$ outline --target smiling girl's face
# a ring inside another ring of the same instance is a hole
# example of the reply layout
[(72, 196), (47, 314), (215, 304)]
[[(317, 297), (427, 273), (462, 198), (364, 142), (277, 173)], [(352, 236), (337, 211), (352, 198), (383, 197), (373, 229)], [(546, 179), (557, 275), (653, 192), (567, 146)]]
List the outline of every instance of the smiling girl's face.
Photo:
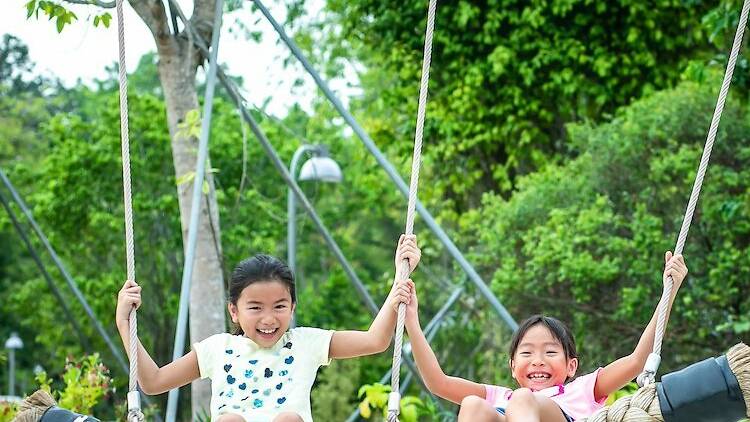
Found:
[(260, 346), (266, 348), (273, 346), (289, 328), (295, 307), (289, 287), (280, 281), (270, 280), (272, 281), (260, 281), (249, 284), (243, 289), (236, 302), (228, 304), (229, 312), (234, 323), (240, 326), (246, 336)]
[(521, 339), (515, 352), (511, 359), (510, 364), (513, 377), (521, 387), (527, 388), (536, 391), (555, 386), (564, 384), (567, 379), (574, 376), (578, 365), (578, 360), (574, 358), (568, 358), (562, 344), (544, 324), (536, 324), (527, 330)]

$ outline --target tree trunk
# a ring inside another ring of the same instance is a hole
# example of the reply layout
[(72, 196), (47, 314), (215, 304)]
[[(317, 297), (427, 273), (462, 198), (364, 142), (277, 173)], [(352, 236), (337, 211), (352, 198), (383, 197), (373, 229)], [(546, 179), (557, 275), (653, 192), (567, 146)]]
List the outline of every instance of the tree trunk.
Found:
[[(150, 29), (155, 38), (159, 60), (159, 74), (165, 98), (175, 174), (178, 180), (184, 175), (195, 171), (198, 139), (182, 136), (178, 127), (189, 111), (200, 109), (195, 84), (196, 71), (203, 59), (184, 34), (174, 35), (170, 32), (163, 4), (160, 0), (139, 0), (130, 3)], [(212, 175), (206, 172), (206, 181), (210, 189), (208, 195), (202, 196), (194, 264), (190, 294), (189, 319), (191, 344), (226, 330), (225, 311), (225, 300), (218, 209)], [(204, 39), (211, 39), (214, 0), (195, 0), (192, 22), (200, 31)], [(188, 182), (177, 187), (184, 247), (187, 247), (187, 233), (191, 209), (193, 182)], [(192, 383), (192, 407), (193, 421), (199, 412), (209, 410), (211, 392), (208, 380), (203, 380)]]
[[(206, 172), (206, 180), (210, 188), (208, 195), (202, 197), (191, 289), (189, 313), (190, 317), (190, 342), (194, 343), (226, 330), (225, 311), (225, 297), (221, 253), (218, 211), (212, 175)], [(166, 101), (175, 175), (179, 179), (184, 175), (195, 171), (197, 139), (180, 136), (177, 124), (182, 122), (187, 112), (198, 109), (199, 105), (195, 88), (195, 67), (179, 58), (179, 52), (173, 56), (160, 53), (159, 70)], [(184, 243), (187, 247), (189, 217), (191, 212), (193, 183), (183, 183), (177, 187)], [(192, 401), (193, 415), (202, 410), (208, 410), (211, 395), (210, 384), (207, 380), (195, 381), (192, 386)]]

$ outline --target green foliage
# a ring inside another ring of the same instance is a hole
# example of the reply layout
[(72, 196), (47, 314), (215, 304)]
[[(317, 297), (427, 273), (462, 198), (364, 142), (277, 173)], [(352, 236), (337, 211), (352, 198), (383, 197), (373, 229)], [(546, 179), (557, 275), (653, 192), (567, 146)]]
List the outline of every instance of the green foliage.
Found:
[[(44, 372), (39, 373), (36, 378), (40, 388), (51, 394), (60, 407), (78, 413), (90, 415), (105, 396), (112, 392), (111, 381), (108, 369), (101, 363), (98, 353), (77, 359), (66, 359), (65, 368), (61, 375), (62, 390), (53, 389), (53, 380)], [(11, 421), (18, 409), (16, 405), (5, 403), (0, 403), (0, 421), (4, 422)]]
[[(365, 385), (359, 389), (358, 395), (362, 400), (359, 405), (360, 415), (368, 420), (381, 421), (385, 421), (388, 413), (388, 398), (391, 391), (391, 387), (376, 383), (375, 384)], [(400, 410), (399, 419), (408, 422), (417, 422), (421, 415), (427, 414), (427, 409), (423, 401), (417, 397), (407, 395), (402, 397), (400, 401)], [(382, 412), (382, 418), (378, 416)]]
[[(516, 177), (559, 161), (567, 152), (566, 123), (590, 119), (596, 121), (643, 94), (674, 85), (689, 58), (708, 50), (700, 18), (709, 10), (707, 2), (641, 1), (595, 2), (584, 0), (564, 0), (549, 2), (483, 1), (454, 0), (438, 5), (425, 138), (425, 168), (433, 172), (429, 192), (440, 199), (439, 209), (462, 212), (477, 206), (482, 192), (492, 191), (507, 194), (515, 185)], [(313, 38), (321, 28), (327, 36), (320, 35), (330, 47), (318, 56), (330, 57), (325, 63), (354, 59), (367, 66), (360, 76), (364, 95), (352, 105), (360, 114), (366, 130), (395, 157), (407, 155), (414, 128), (427, 3), (420, 1), (330, 1), (326, 5), (331, 14), (330, 20), (310, 29)], [(338, 24), (340, 31), (325, 30)], [(312, 48), (321, 49), (319, 41)], [(453, 171), (459, 165), (464, 171)]]
[[(663, 251), (672, 248), (715, 98), (717, 55), (723, 28), (709, 46), (698, 21), (709, 7), (703, 2), (611, 3), (578, 1), (525, 4), (500, 0), (475, 2), (457, 0), (439, 7), (420, 196), (470, 259), (516, 318), (541, 310), (569, 321), (576, 332), (585, 370), (630, 351), (654, 308), (659, 291)], [(114, 298), (124, 276), (118, 106), (115, 69), (93, 89), (80, 86), (65, 91), (44, 80), (40, 90), (15, 85), (29, 65), (20, 47), (9, 40), (0, 73), (0, 164), (18, 187), (104, 325), (111, 333)], [(665, 366), (670, 369), (714, 353), (739, 339), (748, 341), (750, 305), (747, 301), (750, 205), (746, 104), (736, 101), (728, 106), (686, 252), (691, 275), (679, 295), (665, 343)], [(351, 103), (360, 121), (403, 175), (409, 171), (425, 11), (423, 2), (328, 1), (329, 20), (300, 32), (299, 39), (331, 77), (342, 73), (348, 58), (364, 65), (361, 77), (362, 96)], [(325, 142), (344, 170), (344, 183), (336, 185), (300, 184), (378, 304), (390, 288), (394, 242), (403, 228), (404, 202), (370, 155), (345, 131), (330, 104), (316, 98), (310, 114), (295, 106), (280, 120), (252, 111), (285, 163), (302, 143)], [(143, 56), (129, 94), (138, 277), (145, 290), (139, 328), (142, 340), (159, 364), (170, 360), (183, 248), (170, 143), (154, 54)], [(238, 261), (256, 252), (286, 254), (286, 187), (233, 108), (218, 92), (211, 133), (211, 160), (221, 221), (220, 245), (225, 273)], [(83, 352), (29, 257), (23, 251), (5, 213), (0, 213), (0, 320), (0, 334), (15, 328), (38, 346), (18, 358), (21, 366), (52, 362)], [(371, 317), (308, 217), (299, 210), (297, 272), (300, 288), (298, 319), (301, 324), (329, 328), (367, 328)], [(479, 381), (510, 385), (505, 354), (509, 333), (470, 287), (455, 312), (449, 314), (433, 344), (445, 371)], [(356, 386), (378, 379), (389, 366), (391, 356), (339, 363), (323, 372), (312, 396), (316, 418), (347, 416), (358, 404)], [(422, 318), (430, 318), (460, 281), (436, 240), (418, 225), (424, 258), (417, 275)], [(410, 403), (423, 417), (444, 418), (426, 397), (423, 404)], [(196, 136), (201, 118), (197, 110), (184, 121), (181, 129)], [(107, 350), (92, 327), (80, 317), (94, 350)], [(121, 401), (109, 396), (102, 416), (116, 417)], [(292, 0), (291, 19), (301, 17), (303, 2)], [(113, 383), (124, 387), (125, 373), (115, 371)], [(682, 78), (686, 81), (675, 89), (655, 93)], [(117, 371), (108, 352), (101, 358)], [(719, 25), (720, 19), (706, 19), (704, 25)], [(616, 111), (646, 93), (649, 97)], [(106, 26), (104, 14), (93, 20)]]
[(109, 13), (103, 13), (103, 14), (95, 16), (93, 21), (94, 27), (98, 27), (100, 23), (106, 28), (109, 28), (112, 17)]
[(41, 388), (51, 393), (61, 407), (82, 414), (92, 414), (92, 410), (111, 389), (111, 379), (109, 375), (109, 370), (101, 363), (98, 353), (75, 360), (66, 360), (65, 369), (62, 375), (63, 390), (52, 392), (51, 381), (44, 372), (37, 375), (37, 381)]
[(30, 61), (28, 47), (18, 38), (9, 34), (4, 34), (0, 43), (0, 85), (11, 94), (18, 95), (22, 95), (22, 93), (38, 93), (38, 89), (42, 82), (40, 77), (34, 77), (30, 74), (34, 69), (34, 64)]
[(194, 109), (196, 110), (191, 110), (186, 113), (184, 121), (180, 122), (178, 125), (178, 129), (179, 129), (177, 137), (183, 140), (187, 140), (193, 138), (197, 138), (200, 136), (201, 126), (201, 121), (200, 110)]
[[(29, 0), (25, 6), (27, 10), (27, 18), (31, 18), (33, 16), (38, 20), (40, 11), (47, 16), (50, 21), (55, 19), (56, 24), (56, 28), (59, 34), (64, 29), (65, 25), (73, 23), (73, 21), (79, 19), (76, 15), (55, 1), (39, 0)], [(105, 26), (108, 26), (111, 16), (107, 16)], [(94, 22), (97, 27), (101, 17), (97, 16), (98, 19)]]
[(337, 360), (320, 372), (311, 394), (311, 398), (314, 420), (324, 420), (341, 421), (346, 420), (355, 408), (357, 404), (355, 400), (358, 387), (360, 383), (360, 368), (363, 364), (362, 360), (350, 359), (348, 360)]
[(14, 418), (14, 417), (18, 410), (17, 405), (13, 403), (0, 402), (0, 422), (11, 422)]
[[(462, 223), (466, 234), (479, 233), (472, 255), (512, 314), (522, 317), (537, 312), (551, 313), (571, 323), (577, 335), (584, 371), (630, 352), (655, 307), (660, 293), (664, 251), (673, 248), (715, 102), (715, 76), (709, 89), (686, 81), (674, 89), (654, 94), (621, 110), (611, 122), (598, 126), (583, 124), (569, 127), (570, 138), (578, 157), (565, 165), (555, 166), (519, 180), (517, 192), (508, 200), (492, 194), (485, 195), (482, 210), (468, 214)], [(750, 184), (750, 174), (744, 164), (750, 156), (750, 144), (746, 136), (750, 127), (744, 107), (732, 100), (726, 109), (699, 205), (684, 253), (691, 272), (677, 299), (665, 344), (675, 347), (664, 354), (664, 370), (673, 369), (702, 356), (714, 354), (747, 336), (746, 325), (750, 302), (743, 292), (749, 290), (750, 267), (744, 258), (750, 251)]]

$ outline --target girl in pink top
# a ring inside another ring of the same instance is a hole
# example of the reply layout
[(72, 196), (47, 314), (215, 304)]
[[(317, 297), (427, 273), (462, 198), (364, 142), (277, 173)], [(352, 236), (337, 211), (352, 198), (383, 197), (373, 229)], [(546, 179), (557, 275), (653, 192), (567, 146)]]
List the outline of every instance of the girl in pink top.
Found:
[[(554, 318), (536, 315), (524, 321), (515, 333), (511, 342), (509, 364), (512, 375), (521, 388), (513, 390), (505, 387), (482, 384), (456, 377), (446, 375), (442, 370), (420, 327), (417, 311), (418, 307), (416, 293), (414, 289), (407, 305), (405, 326), (410, 337), (412, 353), (425, 385), (433, 394), (461, 405), (458, 422), (571, 422), (588, 417), (603, 406), (608, 396), (621, 388), (640, 373), (653, 346), (657, 314), (653, 316), (632, 353), (590, 373), (574, 379), (578, 364), (575, 342), (571, 333), (566, 326)], [(669, 302), (669, 310), (678, 290), (688, 271), (682, 256), (666, 252), (663, 278), (671, 276), (674, 282), (673, 292)]]

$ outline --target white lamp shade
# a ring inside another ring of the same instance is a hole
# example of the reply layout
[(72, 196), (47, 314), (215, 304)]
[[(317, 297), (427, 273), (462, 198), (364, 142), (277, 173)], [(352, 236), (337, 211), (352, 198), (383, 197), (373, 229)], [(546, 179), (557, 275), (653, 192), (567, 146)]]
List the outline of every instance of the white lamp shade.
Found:
[(5, 348), (8, 349), (19, 349), (23, 348), (23, 343), (19, 336), (18, 337), (17, 333), (12, 333), (10, 338), (7, 339), (5, 343)]
[(329, 157), (318, 156), (314, 156), (304, 163), (300, 171), (299, 180), (304, 181), (320, 181), (334, 183), (338, 183), (342, 181), (342, 172), (339, 166), (334, 160)]

